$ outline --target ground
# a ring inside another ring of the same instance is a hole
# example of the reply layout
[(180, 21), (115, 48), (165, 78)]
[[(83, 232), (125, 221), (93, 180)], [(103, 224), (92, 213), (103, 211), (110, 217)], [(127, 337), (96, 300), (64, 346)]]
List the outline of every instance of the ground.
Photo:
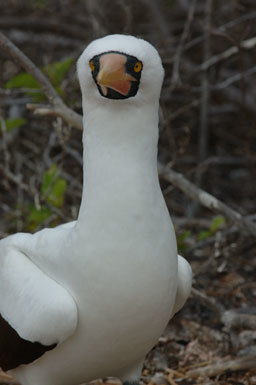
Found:
[[(221, 208), (214, 212), (199, 204), (198, 197), (191, 201), (188, 192), (182, 192), (161, 175), (161, 186), (176, 228), (179, 250), (191, 263), (193, 271), (193, 291), (186, 305), (173, 319), (156, 346), (147, 357), (141, 380), (143, 384), (157, 385), (214, 384), (256, 384), (256, 296), (255, 272), (256, 268), (256, 237), (254, 233), (256, 205), (255, 163), (256, 137), (255, 101), (256, 95), (255, 58), (256, 48), (256, 13), (254, 0), (211, 1), (193, 0), (130, 1), (120, 0), (109, 1), (41, 0), (14, 0), (0, 3), (0, 29), (48, 75), (67, 105), (81, 115), (81, 98), (76, 77), (75, 61), (85, 46), (95, 38), (110, 33), (127, 33), (142, 36), (156, 46), (162, 58), (166, 74), (161, 100), (160, 121), (159, 161), (175, 170), (243, 216), (242, 220), (236, 220)], [(0, 237), (19, 231), (34, 231), (47, 226), (53, 226), (76, 218), (79, 207), (82, 185), (82, 161), (81, 132), (57, 118), (36, 116), (26, 108), (26, 104), (48, 103), (31, 78), (16, 77), (23, 69), (1, 50), (0, 55), (0, 115), (1, 119), (0, 158)], [(2, 372), (0, 378), (1, 384), (14, 382)]]

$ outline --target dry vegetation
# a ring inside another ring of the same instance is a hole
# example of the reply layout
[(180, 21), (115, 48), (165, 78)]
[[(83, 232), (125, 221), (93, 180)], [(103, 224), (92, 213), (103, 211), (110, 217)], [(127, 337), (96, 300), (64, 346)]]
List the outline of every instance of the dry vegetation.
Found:
[[(179, 384), (256, 384), (256, 285), (255, 280), (256, 258), (256, 199), (256, 154), (256, 9), (255, 0), (163, 0), (159, 1), (149, 0), (80, 0), (10, 0), (0, 4), (0, 30), (49, 76), (55, 88), (69, 107), (81, 115), (81, 99), (75, 72), (75, 60), (88, 42), (97, 37), (116, 32), (139, 35), (153, 43), (160, 52), (166, 71), (165, 81), (161, 99), (160, 121), (159, 168), (162, 188), (176, 227), (180, 251), (192, 264), (194, 275), (194, 290), (186, 306), (171, 322), (156, 348), (148, 355), (142, 377), (143, 384)], [(23, 71), (21, 60), (15, 62), (0, 42), (0, 176), (0, 237), (19, 231), (35, 231), (46, 226), (52, 226), (76, 218), (79, 207), (82, 185), (82, 156), (80, 122), (75, 115), (76, 127), (71, 125), (71, 116), (61, 103), (49, 103), (30, 78), (15, 77)], [(11, 379), (2, 374), (2, 383), (11, 383)], [(197, 186), (211, 194), (206, 196)]]

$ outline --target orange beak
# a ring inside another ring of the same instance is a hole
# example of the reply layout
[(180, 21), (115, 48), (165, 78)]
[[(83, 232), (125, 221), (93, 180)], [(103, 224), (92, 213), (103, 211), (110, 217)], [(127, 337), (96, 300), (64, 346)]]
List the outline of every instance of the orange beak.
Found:
[(125, 97), (129, 93), (131, 86), (131, 82), (137, 80), (133, 76), (125, 72), (125, 64), (127, 60), (125, 56), (117, 53), (109, 53), (101, 56), (100, 59), (100, 70), (97, 76), (97, 84), (101, 87), (102, 93), (106, 96), (108, 91), (107, 88), (113, 89)]

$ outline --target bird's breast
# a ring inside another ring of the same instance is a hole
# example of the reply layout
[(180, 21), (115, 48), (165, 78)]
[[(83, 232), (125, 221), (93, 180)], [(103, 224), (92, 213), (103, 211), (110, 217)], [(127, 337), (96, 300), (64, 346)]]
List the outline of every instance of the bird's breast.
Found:
[[(74, 290), (82, 317), (88, 324), (88, 316), (94, 328), (99, 328), (99, 337), (102, 333), (109, 335), (115, 329), (115, 340), (122, 341), (122, 335), (128, 331), (139, 341), (146, 339), (150, 342), (161, 334), (168, 320), (176, 292), (177, 262), (176, 242), (172, 224), (168, 214), (165, 210), (161, 212), (162, 208), (157, 208), (161, 211), (153, 210), (145, 215), (130, 212), (120, 223), (117, 211), (109, 220), (92, 230), (92, 225), (87, 235), (85, 229), (83, 240), (80, 245), (80, 250), (76, 256), (81, 262), (73, 264), (77, 270)], [(76, 241), (76, 246), (80, 243)]]

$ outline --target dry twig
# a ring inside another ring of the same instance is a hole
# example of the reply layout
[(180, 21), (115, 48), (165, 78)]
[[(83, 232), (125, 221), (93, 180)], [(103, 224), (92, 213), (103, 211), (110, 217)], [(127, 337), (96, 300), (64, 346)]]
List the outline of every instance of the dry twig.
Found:
[(58, 23), (56, 19), (44, 18), (44, 19), (33, 16), (31, 17), (20, 17), (20, 15), (14, 16), (9, 16), (5, 15), (0, 17), (0, 21), (1, 29), (5, 29), (9, 30), (16, 29), (33, 31), (38, 32), (46, 31), (47, 33), (52, 32), (56, 34), (60, 34), (62, 36), (66, 36), (83, 41), (82, 37), (83, 35), (84, 28), (80, 27), (74, 23), (73, 24), (64, 22)]
[[(233, 28), (237, 26), (242, 23), (247, 22), (255, 18), (256, 18), (256, 12), (251, 12), (244, 14), (236, 19), (232, 20), (225, 24), (217, 28), (212, 31), (213, 34), (218, 34), (227, 31), (228, 29)], [(205, 40), (205, 35), (202, 35), (197, 37), (186, 43), (184, 50), (186, 51), (194, 47), (200, 43)]]
[(2, 146), (4, 155), (4, 159), (5, 167), (8, 171), (9, 170), (10, 156), (9, 151), (8, 153), (7, 140), (7, 130), (6, 125), (4, 119), (0, 116), (1, 129), (2, 133)]
[(181, 57), (185, 42), (188, 36), (191, 24), (193, 20), (196, 6), (197, 2), (197, 0), (193, 0), (191, 3), (188, 13), (187, 19), (185, 24), (184, 27), (178, 47), (177, 47), (175, 55), (173, 61), (173, 70), (172, 74), (170, 90), (172, 91), (175, 87), (180, 81), (179, 69)]
[(145, 4), (150, 10), (153, 16), (155, 23), (155, 24), (158, 28), (162, 36), (166, 38), (166, 36), (169, 36), (169, 21), (168, 21), (163, 13), (160, 9), (159, 6), (155, 0), (143, 0), (143, 1)]
[(60, 116), (74, 126), (80, 129), (81, 125), (81, 117), (75, 112), (66, 106), (49, 81), (46, 77), (32, 61), (10, 41), (4, 34), (0, 32), (0, 47), (7, 53), (38, 81), (39, 84), (46, 96), (54, 108), (53, 109), (59, 112), (58, 116)]
[(256, 66), (253, 66), (253, 67), (241, 74), (242, 73), (238, 73), (230, 77), (219, 83), (214, 86), (211, 86), (211, 89), (216, 90), (221, 90), (230, 86), (231, 85), (256, 73)]
[(76, 118), (74, 122), (73, 117), (69, 112), (69, 111), (73, 112), (73, 110), (69, 109), (66, 105), (64, 109), (62, 104), (62, 106), (47, 105), (37, 104), (32, 104), (30, 103), (26, 105), (28, 109), (34, 112), (34, 115), (43, 117), (47, 116), (52, 117), (59, 117), (61, 118), (69, 124), (72, 125), (81, 130), (83, 129), (82, 116), (76, 113)]
[(243, 370), (250, 369), (254, 369), (255, 367), (256, 355), (254, 354), (252, 355), (227, 361), (222, 361), (218, 363), (190, 370), (186, 373), (185, 378), (186, 378), (209, 377), (218, 375), (223, 373), (228, 370), (233, 371)]
[[(200, 121), (200, 126), (198, 148), (198, 154), (199, 162), (203, 161), (206, 158), (208, 149), (208, 138), (209, 134), (208, 121), (208, 117), (209, 103), (210, 93), (208, 75), (207, 69), (204, 69), (202, 76), (201, 85), (202, 89), (201, 96)], [(205, 29), (204, 52), (204, 61), (207, 61), (210, 56), (210, 40), (211, 20), (212, 0), (207, 0), (205, 6)], [(200, 185), (201, 183), (201, 174), (202, 173), (198, 172), (197, 179), (197, 184)]]
[(22, 177), (20, 175), (16, 175), (14, 174), (9, 170), (4, 167), (0, 163), (0, 169), (6, 177), (8, 179), (12, 182), (19, 186), (22, 190), (27, 191), (29, 191), (29, 186), (26, 184), (22, 182)]
[(224, 310), (224, 308), (221, 304), (216, 302), (214, 298), (208, 296), (204, 293), (194, 288), (192, 288), (191, 293), (192, 297), (198, 299), (204, 303), (210, 308), (220, 317)]
[(202, 205), (210, 209), (222, 214), (232, 221), (236, 223), (238, 227), (242, 229), (247, 231), (256, 237), (256, 225), (252, 221), (248, 219), (243, 217), (240, 213), (231, 208), (224, 203), (219, 200), (215, 197), (203, 190), (199, 188), (188, 180), (182, 175), (159, 163), (158, 166), (159, 172), (162, 176), (165, 179), (177, 187), (181, 190), (188, 196), (192, 199), (198, 201)]
[[(205, 61), (194, 69), (195, 72), (199, 72), (208, 70), (211, 67), (215, 65), (221, 61), (226, 60), (239, 52), (239, 48), (237, 46), (233, 46), (217, 55), (212, 56), (212, 57)], [(240, 49), (243, 49), (248, 50), (253, 49), (256, 45), (256, 37), (254, 37), (249, 39), (245, 40), (240, 43)]]
[(221, 317), (222, 322), (223, 322), (228, 330), (232, 329), (230, 328), (237, 329), (247, 329), (256, 330), (256, 315), (250, 314), (241, 314), (234, 310), (228, 310), (223, 313)]

